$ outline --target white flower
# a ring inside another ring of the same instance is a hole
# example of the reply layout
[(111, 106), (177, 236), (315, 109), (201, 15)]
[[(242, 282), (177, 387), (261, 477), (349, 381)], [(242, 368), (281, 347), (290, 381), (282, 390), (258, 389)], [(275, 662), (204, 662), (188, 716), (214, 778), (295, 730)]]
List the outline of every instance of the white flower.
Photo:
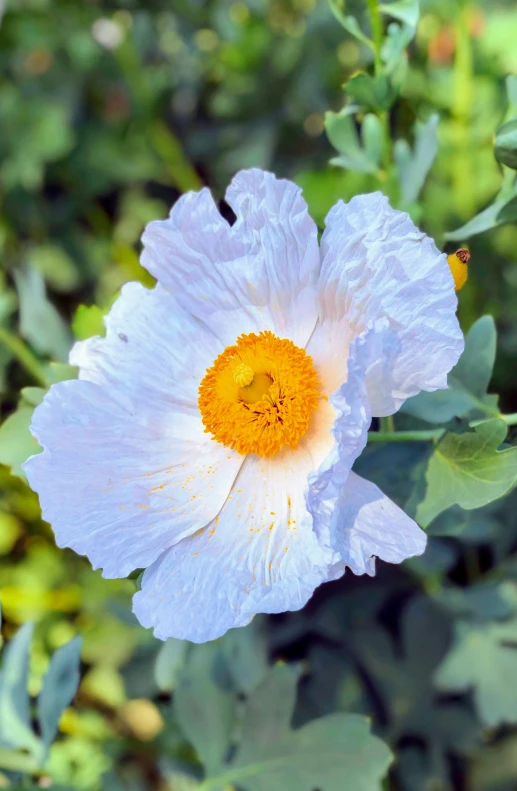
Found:
[(35, 412), (32, 431), (45, 450), (24, 465), (31, 485), (39, 494), (44, 516), (53, 526), (58, 544), (85, 555), (109, 578), (126, 576), (136, 568), (146, 568), (134, 605), (136, 616), (160, 638), (173, 636), (199, 642), (216, 638), (232, 627), (246, 625), (255, 614), (300, 609), (322, 582), (342, 575), (347, 565), (355, 574), (374, 574), (374, 556), (394, 563), (423, 552), (426, 539), (420, 528), (375, 486), (349, 470), (366, 443), (371, 417), (393, 414), (410, 395), (446, 387), (447, 374), (462, 352), (463, 341), (455, 314), (457, 300), (447, 259), (406, 215), (392, 209), (380, 193), (338, 203), (329, 214), (321, 244), (298, 187), (257, 169), (237, 174), (226, 196), (238, 219), (232, 227), (221, 217), (207, 189), (182, 196), (166, 221), (152, 222), (145, 231), (142, 263), (159, 281), (152, 291), (134, 283), (126, 285), (106, 320), (107, 336), (76, 344), (69, 359), (81, 369), (79, 379), (55, 384)]

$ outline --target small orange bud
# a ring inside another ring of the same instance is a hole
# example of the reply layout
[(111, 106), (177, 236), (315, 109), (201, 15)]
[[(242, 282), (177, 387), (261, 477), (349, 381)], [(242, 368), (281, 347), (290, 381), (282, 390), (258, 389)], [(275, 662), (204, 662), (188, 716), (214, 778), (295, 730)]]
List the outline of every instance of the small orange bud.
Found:
[(470, 252), (464, 248), (460, 248), (454, 253), (447, 256), (447, 260), (453, 276), (456, 291), (459, 291), (464, 285), (468, 277), (468, 263), (470, 259)]

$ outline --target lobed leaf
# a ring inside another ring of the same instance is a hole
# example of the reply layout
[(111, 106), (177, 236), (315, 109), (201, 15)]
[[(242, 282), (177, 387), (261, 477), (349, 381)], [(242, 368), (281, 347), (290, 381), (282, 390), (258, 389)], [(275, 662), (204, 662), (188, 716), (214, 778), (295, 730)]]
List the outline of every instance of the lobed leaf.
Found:
[(474, 688), (474, 698), (479, 715), (486, 726), (493, 727), (506, 723), (517, 723), (517, 687), (513, 681), (517, 675), (517, 618), (508, 621), (483, 625), (473, 625), (461, 620), (456, 626), (455, 642), (450, 652), (438, 668), (435, 677), (438, 688), (445, 691), (464, 692), (470, 688)]
[(440, 513), (456, 503), (466, 510), (478, 508), (506, 494), (517, 482), (517, 446), (502, 451), (497, 450), (507, 435), (507, 426), (502, 420), (494, 419), (479, 424), (474, 430), (459, 434), (447, 433), (437, 446), (430, 458), (425, 476), (426, 488), (425, 496), (416, 509), (416, 519), (424, 528)]

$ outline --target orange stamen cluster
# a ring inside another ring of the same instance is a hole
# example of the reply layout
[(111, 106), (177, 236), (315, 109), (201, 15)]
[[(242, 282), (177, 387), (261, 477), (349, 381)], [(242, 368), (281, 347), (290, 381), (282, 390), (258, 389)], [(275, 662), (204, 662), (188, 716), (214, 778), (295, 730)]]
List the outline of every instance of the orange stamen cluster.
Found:
[(295, 448), (308, 428), (311, 415), (319, 401), (318, 379), (311, 357), (289, 340), (279, 338), (269, 331), (258, 334), (251, 333), (239, 336), (235, 345), (227, 347), (207, 371), (199, 387), (199, 407), (206, 432), (211, 433), (214, 439), (244, 455), (253, 454), (263, 457), (270, 457), (286, 446)]

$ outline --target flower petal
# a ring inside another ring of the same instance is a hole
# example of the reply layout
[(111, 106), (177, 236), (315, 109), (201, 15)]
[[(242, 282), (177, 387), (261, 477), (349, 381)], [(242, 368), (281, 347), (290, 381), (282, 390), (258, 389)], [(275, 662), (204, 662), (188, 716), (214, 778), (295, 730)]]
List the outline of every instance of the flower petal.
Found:
[(159, 286), (151, 292), (136, 284), (128, 284), (108, 317), (106, 339), (96, 338), (78, 345), (71, 356), (74, 363), (81, 365), (80, 379), (55, 384), (35, 412), (31, 429), (45, 451), (27, 461), (24, 468), (32, 488), (39, 493), (44, 518), (52, 524), (58, 544), (88, 555), (94, 568), (103, 567), (105, 577), (121, 577), (152, 562), (169, 546), (206, 525), (220, 511), (242, 463), (242, 456), (212, 441), (204, 431), (196, 403), (197, 387), (216, 340), (177, 308), (171, 296)]
[(105, 319), (106, 338), (96, 337), (75, 344), (70, 355), (70, 363), (80, 368), (79, 378), (97, 383), (128, 409), (137, 404), (140, 413), (144, 401), (147, 409), (169, 414), (176, 407), (198, 416), (198, 389), (205, 372), (220, 352), (220, 345), (217, 339), (179, 306), (169, 292), (160, 285), (150, 290), (137, 283), (129, 283), (123, 286), (121, 293)]
[(210, 328), (224, 347), (234, 342), (240, 334), (269, 329), (281, 337), (288, 337), (301, 347), (305, 345), (316, 323), (317, 311), (315, 295), (320, 264), (316, 227), (309, 215), (299, 187), (288, 181), (276, 179), (273, 174), (255, 169), (238, 173), (228, 190), (227, 199), (237, 213), (237, 220), (232, 227), (220, 215), (208, 189), (184, 195), (174, 206), (167, 220), (149, 223), (143, 237), (142, 264), (170, 291), (186, 310)]
[(333, 517), (331, 529), (331, 544), (340, 554), (343, 567), (347, 566), (356, 574), (367, 574), (371, 576), (375, 575), (375, 556), (390, 563), (399, 563), (410, 557), (422, 554), (425, 550), (427, 537), (417, 524), (409, 517), (374, 484), (351, 472), (339, 497)]
[[(440, 254), (433, 241), (418, 230), (407, 214), (392, 209), (384, 195), (375, 194), (354, 197), (347, 205), (341, 201), (329, 212), (322, 240), (322, 263), (320, 285), (320, 322), (311, 341), (312, 347), (329, 348), (328, 338), (333, 336), (343, 343), (341, 370), (346, 366), (347, 347), (351, 338), (381, 319), (387, 321), (376, 359), (367, 374), (368, 390), (374, 416), (393, 414), (404, 400), (422, 390), (432, 391), (447, 386), (447, 374), (457, 361), (463, 349), (463, 339), (455, 313), (457, 304), (452, 276), (444, 254)], [(328, 352), (336, 357), (336, 349), (331, 347)]]
[[(331, 523), (338, 498), (345, 484), (353, 464), (366, 445), (368, 432), (371, 421), (371, 414), (366, 390), (365, 373), (369, 366), (371, 356), (376, 347), (377, 335), (371, 330), (351, 342), (344, 383), (329, 399), (335, 418), (330, 433), (333, 441), (327, 455), (318, 459), (318, 465), (313, 468), (308, 477), (307, 507), (313, 518), (313, 528), (321, 545), (332, 548), (331, 531)], [(319, 374), (321, 368), (317, 365)]]
[(233, 627), (246, 625), (257, 612), (272, 613), (302, 608), (319, 584), (327, 579), (329, 565), (339, 559), (336, 554), (320, 546), (312, 530), (312, 521), (306, 509), (304, 495), (311, 458), (304, 450), (294, 454), (282, 453), (270, 460), (248, 456), (221, 512), (212, 524), (171, 548), (144, 573), (141, 590), (134, 598), (134, 612), (145, 627), (154, 627), (155, 635), (163, 640), (171, 636), (198, 642), (215, 639)]

